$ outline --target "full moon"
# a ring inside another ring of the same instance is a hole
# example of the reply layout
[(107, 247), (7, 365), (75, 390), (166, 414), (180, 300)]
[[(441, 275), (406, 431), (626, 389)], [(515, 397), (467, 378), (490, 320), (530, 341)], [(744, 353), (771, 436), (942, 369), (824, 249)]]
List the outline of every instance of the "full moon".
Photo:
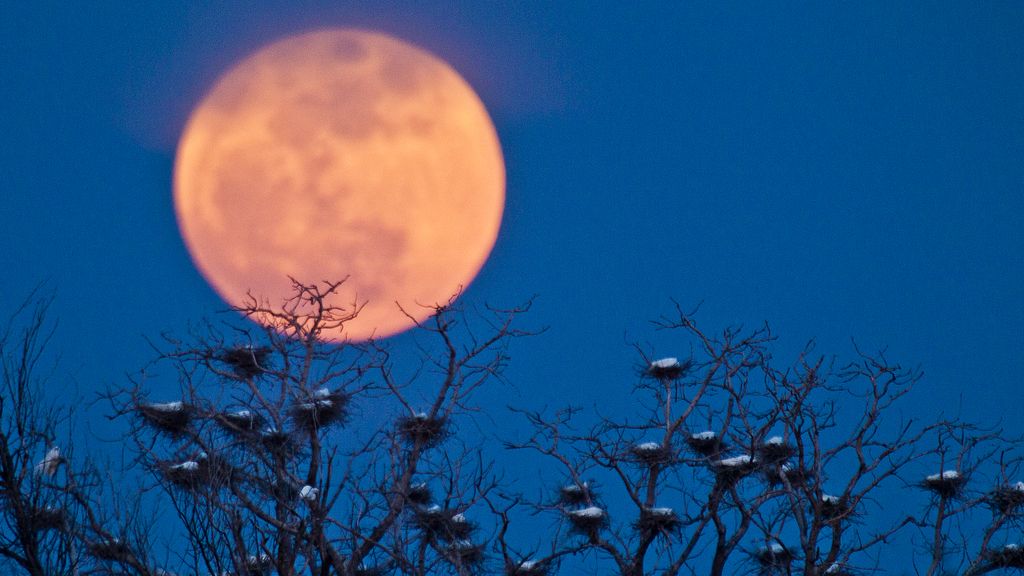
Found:
[(174, 201), (181, 234), (200, 272), (227, 303), (239, 305), (250, 295), (277, 305), (293, 294), (290, 276), (304, 283), (347, 279), (331, 303), (351, 310), (354, 302), (364, 306), (357, 317), (324, 338), (338, 341), (386, 337), (407, 329), (433, 312), (431, 306), (446, 303), (475, 277), (494, 246), (504, 208), (505, 173), (500, 144), (488, 112), (467, 82), (446, 63), (416, 46), (382, 34), (348, 29), (329, 29), (286, 38), (258, 50), (224, 74), (191, 114), (179, 143), (174, 172)]

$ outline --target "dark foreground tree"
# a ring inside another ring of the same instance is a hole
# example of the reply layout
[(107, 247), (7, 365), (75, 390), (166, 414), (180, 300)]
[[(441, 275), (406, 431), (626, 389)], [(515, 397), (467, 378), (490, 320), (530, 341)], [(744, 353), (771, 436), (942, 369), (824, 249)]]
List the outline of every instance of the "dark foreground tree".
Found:
[[(1024, 514), (1024, 483), (1016, 482), (1020, 468), (1020, 442), (952, 420), (922, 422), (902, 416), (901, 406), (922, 374), (887, 361), (884, 354), (859, 354), (855, 361), (839, 368), (808, 346), (792, 364), (777, 368), (771, 357), (772, 336), (766, 327), (748, 332), (730, 329), (716, 335), (703, 332), (690, 315), (677, 308), (675, 315), (656, 324), (680, 335), (680, 349), (692, 351), (686, 359), (650, 357), (637, 348), (642, 361), (631, 397), (635, 411), (608, 406), (611, 415), (594, 419), (575, 406), (550, 413), (523, 411), (533, 433), (507, 447), (537, 453), (559, 471), (547, 479), (549, 489), (531, 502), (534, 510), (551, 516), (556, 529), (536, 542), (530, 566), (549, 565), (566, 556), (587, 556), (592, 569), (630, 576), (650, 574), (800, 574), (808, 576), (868, 573), (979, 574), (1003, 568), (1024, 569), (1024, 555), (1018, 551)], [(509, 514), (497, 546), (511, 558)], [(882, 548), (900, 544), (905, 548), (895, 565)]]
[(370, 575), (609, 573), (626, 576), (742, 573), (824, 575), (872, 573), (983, 574), (1024, 567), (1019, 548), (1024, 510), (1018, 442), (951, 419), (923, 422), (901, 418), (901, 407), (922, 375), (868, 353), (839, 368), (807, 348), (794, 362), (778, 368), (771, 358), (772, 335), (765, 329), (707, 334), (682, 311), (658, 324), (676, 333), (686, 358), (654, 358), (639, 348), (638, 384), (602, 418), (575, 406), (548, 413), (523, 410), (530, 428), (506, 447), (535, 455), (545, 490), (531, 499), (511, 489), (539, 481), (495, 470), (496, 450), (486, 450), (472, 397), (483, 386), (501, 382), (510, 340), (525, 333), (512, 324), (525, 307), (468, 318), (452, 305), (441, 306), (418, 329), (419, 356), (400, 360), (381, 344), (332, 344), (319, 338), (359, 312), (327, 305), (338, 284), (295, 285), (295, 297), (277, 307), (254, 299), (238, 311), (270, 327), (262, 330), (204, 323), (186, 339), (166, 337), (156, 345), (159, 357), (126, 386), (105, 392), (116, 420), (125, 422), (131, 465), (113, 468), (119, 481), (117, 493), (99, 467), (71, 457), (66, 414), (37, 394), (46, 383), (35, 376), (45, 339), (44, 307), (30, 314), (22, 332), (8, 328), (2, 341), (5, 386), (0, 406), (0, 488), (3, 494), (0, 554), (15, 571), (31, 574)]

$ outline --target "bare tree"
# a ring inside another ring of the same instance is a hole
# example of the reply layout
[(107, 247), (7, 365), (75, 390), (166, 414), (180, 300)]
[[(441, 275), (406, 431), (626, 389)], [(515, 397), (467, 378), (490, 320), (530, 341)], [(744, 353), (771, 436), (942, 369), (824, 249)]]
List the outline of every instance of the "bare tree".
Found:
[[(509, 340), (523, 333), (511, 324), (525, 308), (488, 311), (481, 333), (473, 333), (470, 320), (450, 303), (434, 307), (434, 315), (420, 326), (420, 356), (396, 369), (391, 351), (379, 344), (326, 343), (319, 334), (339, 328), (358, 313), (358, 307), (342, 308), (327, 303), (341, 283), (307, 285), (295, 282), (295, 295), (279, 307), (254, 299), (237, 310), (268, 328), (253, 330), (207, 324), (189, 340), (165, 338), (157, 362), (147, 368), (129, 388), (108, 392), (118, 415), (128, 417), (138, 463), (169, 498), (188, 544), (180, 563), (194, 573), (251, 575), (256, 574), (366, 575), (396, 572), (407, 574), (469, 574), (481, 568), (485, 550), (472, 514), (488, 512), (480, 502), (493, 488), (497, 480), (475, 441), (466, 441), (453, 433), (474, 408), (470, 398), (481, 386), (502, 376)], [(152, 393), (168, 365), (177, 389), (173, 395)]]
[(55, 361), (46, 354), (55, 327), (46, 318), (52, 297), (40, 295), (38, 289), (15, 310), (0, 333), (0, 360), (2, 367), (0, 400), (0, 566), (35, 576), (109, 573), (106, 567), (86, 551), (120, 555), (126, 565), (138, 568), (137, 572), (146, 573), (142, 552), (128, 555), (129, 546), (142, 550), (148, 548), (148, 531), (133, 497), (112, 498), (110, 478), (88, 459), (75, 457), (73, 403), (58, 404), (56, 396), (69, 393), (54, 377)]
[[(416, 328), (416, 358), (402, 358), (381, 343), (331, 343), (319, 337), (354, 318), (359, 308), (330, 305), (341, 283), (295, 284), (295, 296), (277, 306), (253, 298), (237, 310), (266, 328), (203, 322), (184, 339), (166, 335), (155, 346), (157, 358), (126, 385), (105, 391), (115, 419), (124, 422), (130, 465), (98, 466), (72, 453), (71, 412), (45, 397), (48, 373), (39, 369), (50, 334), (45, 299), (20, 307), (0, 338), (4, 386), (0, 401), (0, 562), (27, 574), (213, 574), (226, 576), (491, 574), (541, 576), (579, 567), (622, 576), (757, 573), (843, 576), (900, 567), (928, 575), (960, 573), (971, 576), (1024, 568), (1024, 549), (1017, 547), (1024, 521), (1020, 439), (951, 418), (903, 419), (901, 409), (923, 374), (858, 350), (854, 362), (839, 364), (808, 347), (780, 369), (772, 358), (773, 336), (767, 327), (707, 333), (682, 309), (656, 325), (681, 336), (685, 357), (657, 357), (639, 345), (636, 386), (604, 416), (575, 406), (552, 411), (521, 410), (529, 431), (506, 447), (538, 457), (546, 488), (536, 499), (513, 493), (471, 427), (476, 423), (473, 397), (482, 387), (503, 381), (509, 343), (523, 333), (514, 322), (529, 306), (468, 315), (449, 301)], [(899, 567), (880, 565), (894, 546), (905, 560)]]
[[(510, 574), (536, 574), (567, 556), (581, 556), (626, 576), (650, 574), (734, 574), (746, 570), (762, 574), (842, 575), (877, 568), (878, 551), (910, 528), (929, 533), (922, 555), (933, 564), (919, 573), (943, 574), (951, 561), (975, 575), (1000, 567), (1024, 567), (1015, 547), (992, 548), (993, 537), (1019, 525), (1024, 503), (1024, 484), (1010, 483), (1020, 465), (1019, 443), (990, 430), (979, 430), (954, 420), (923, 422), (901, 418), (899, 406), (922, 375), (889, 362), (883, 354), (859, 354), (856, 361), (838, 368), (808, 346), (790, 367), (775, 369), (770, 350), (772, 335), (766, 326), (752, 331), (728, 329), (715, 336), (700, 329), (691, 315), (677, 308), (675, 316), (657, 322), (659, 328), (683, 334), (691, 351), (687, 359), (649, 357), (640, 347), (641, 373), (629, 399), (638, 409), (601, 416), (589, 424), (578, 406), (550, 413), (523, 411), (533, 433), (508, 445), (511, 449), (532, 451), (556, 465), (556, 487), (532, 502), (534, 511), (550, 515), (557, 523), (552, 539), (529, 556), (513, 552), (510, 507), (494, 504), (504, 519), (498, 545), (508, 560)], [(991, 509), (989, 520), (959, 533), (959, 546), (951, 545), (952, 519)], [(995, 468), (977, 497), (962, 497), (968, 473)], [(897, 507), (884, 497), (902, 491)], [(949, 482), (958, 489), (942, 489)]]

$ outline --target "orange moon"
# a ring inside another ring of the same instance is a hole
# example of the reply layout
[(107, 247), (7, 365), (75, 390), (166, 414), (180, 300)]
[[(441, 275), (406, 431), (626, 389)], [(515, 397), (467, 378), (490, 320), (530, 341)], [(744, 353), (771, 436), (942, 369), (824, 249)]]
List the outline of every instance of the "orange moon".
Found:
[(353, 302), (366, 303), (359, 315), (336, 333), (321, 335), (328, 340), (362, 340), (393, 335), (414, 325), (398, 305), (419, 321), (432, 314), (429, 306), (446, 302), (476, 276), (496, 241), (505, 201), (505, 170), (498, 136), (484, 105), (466, 81), (446, 63), (422, 49), (386, 35), (350, 29), (331, 29), (285, 38), (250, 55), (222, 76), (190, 116), (178, 146), (174, 172), (174, 200), (180, 230), (198, 269), (225, 301), (239, 305), (248, 293), (277, 305), (292, 295), (290, 276), (304, 283), (349, 278), (331, 303), (351, 309)]

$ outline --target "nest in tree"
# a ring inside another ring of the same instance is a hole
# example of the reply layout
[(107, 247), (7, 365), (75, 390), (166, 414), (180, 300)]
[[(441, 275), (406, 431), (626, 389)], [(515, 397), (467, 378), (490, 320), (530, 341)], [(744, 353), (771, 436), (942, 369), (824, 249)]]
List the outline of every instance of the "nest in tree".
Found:
[(176, 436), (184, 433), (188, 428), (192, 420), (193, 410), (191, 406), (180, 401), (162, 403), (145, 403), (138, 405), (136, 409), (139, 415), (146, 424), (159, 431)]
[(686, 443), (689, 448), (702, 457), (711, 457), (716, 456), (725, 450), (726, 447), (718, 436), (712, 431), (705, 431), (691, 434), (686, 438)]
[(852, 511), (848, 498), (825, 494), (822, 495), (820, 508), (822, 518), (828, 522), (834, 522), (849, 517)]
[(450, 562), (463, 566), (476, 566), (483, 562), (484, 558), (483, 546), (474, 544), (470, 540), (461, 539), (450, 543), (447, 548), (447, 554)]
[(992, 508), (1004, 515), (1015, 515), (1024, 511), (1024, 482), (1017, 482), (1016, 484), (1003, 486), (999, 487), (989, 493), (987, 499)]
[(712, 471), (714, 472), (717, 482), (724, 485), (731, 485), (755, 471), (757, 467), (757, 461), (748, 455), (741, 455), (733, 457), (714, 461), (711, 465)]
[(439, 539), (450, 541), (465, 540), (470, 536), (475, 528), (474, 524), (468, 521), (463, 514), (454, 509), (444, 509), (437, 505), (426, 508), (417, 508), (413, 513), (412, 524), (426, 535), (432, 539)]
[(1009, 544), (998, 549), (991, 549), (986, 552), (986, 557), (990, 566), (1001, 568), (1013, 568), (1024, 569), (1024, 548), (1014, 544)]
[(316, 391), (308, 398), (301, 402), (297, 402), (290, 407), (289, 414), (298, 427), (309, 430), (326, 427), (332, 424), (344, 422), (348, 415), (347, 408), (350, 398), (347, 394), (340, 391), (332, 391), (322, 387)]
[(131, 552), (128, 546), (117, 538), (113, 538), (91, 543), (87, 547), (88, 553), (97, 559), (109, 561), (123, 561), (131, 558)]
[(236, 377), (243, 380), (250, 379), (262, 373), (266, 368), (271, 349), (267, 347), (254, 347), (250, 345), (244, 345), (227, 349), (219, 355), (218, 359), (229, 366)]
[(430, 503), (432, 499), (432, 495), (426, 483), (411, 484), (405, 496), (406, 501), (417, 506), (425, 506)]
[(674, 454), (671, 448), (655, 442), (645, 442), (634, 446), (630, 448), (630, 452), (633, 458), (638, 462), (647, 466), (654, 466), (667, 464), (674, 461)]
[(257, 555), (251, 555), (238, 563), (238, 567), (242, 569), (242, 574), (249, 576), (261, 576), (272, 573), (274, 567), (273, 560), (270, 555), (264, 553)]
[(789, 485), (794, 487), (804, 485), (809, 481), (813, 479), (813, 472), (803, 467), (781, 464), (783, 465), (769, 466), (764, 468), (764, 475), (769, 484), (773, 486), (783, 486), (788, 482)]
[(400, 437), (409, 444), (420, 444), (425, 447), (431, 447), (441, 443), (450, 433), (447, 418), (441, 416), (431, 417), (424, 413), (419, 413), (412, 416), (404, 416), (397, 419), (397, 430)]
[(692, 364), (689, 360), (681, 364), (677, 358), (671, 357), (652, 361), (645, 367), (643, 372), (645, 376), (659, 380), (674, 380), (682, 377), (687, 371)]
[(37, 531), (59, 530), (63, 529), (66, 525), (67, 518), (64, 510), (48, 506), (32, 510), (30, 520), (32, 528)]
[(773, 436), (757, 447), (757, 455), (759, 459), (768, 464), (778, 464), (784, 462), (790, 458), (795, 454), (795, 448), (784, 442), (782, 438), (778, 436)]
[(378, 565), (366, 566), (362, 565), (353, 570), (353, 574), (356, 576), (384, 576), (391, 573), (393, 571), (393, 567), (387, 563), (382, 565)]
[(640, 515), (634, 526), (643, 534), (651, 534), (668, 536), (679, 531), (682, 524), (680, 519), (671, 508), (645, 508), (641, 510)]
[(237, 411), (221, 413), (215, 416), (215, 421), (228, 431), (237, 434), (247, 434), (252, 433), (259, 429), (264, 423), (264, 419), (257, 413), (247, 409)]
[(587, 481), (580, 484), (570, 484), (563, 486), (559, 489), (559, 502), (565, 505), (572, 506), (578, 506), (591, 503), (596, 499), (596, 495)]
[(547, 562), (534, 560), (525, 559), (518, 562), (510, 562), (506, 564), (505, 569), (506, 576), (546, 576), (549, 572), (549, 566)]
[(604, 509), (595, 506), (591, 506), (580, 510), (568, 511), (566, 515), (575, 532), (592, 537), (600, 530), (608, 525), (608, 516)]
[(854, 572), (845, 568), (839, 563), (833, 563), (829, 568), (825, 570), (823, 574), (827, 576), (853, 576), (856, 574)]
[(929, 475), (925, 479), (921, 484), (922, 487), (935, 493), (944, 498), (950, 498), (959, 496), (966, 484), (966, 478), (956, 470), (946, 470), (941, 473)]
[(271, 427), (267, 427), (261, 432), (259, 438), (260, 444), (265, 448), (276, 453), (285, 452), (290, 452), (297, 446), (292, 437), (287, 431)]
[(764, 569), (788, 568), (795, 558), (795, 555), (786, 547), (778, 543), (774, 543), (751, 552), (752, 558)]

